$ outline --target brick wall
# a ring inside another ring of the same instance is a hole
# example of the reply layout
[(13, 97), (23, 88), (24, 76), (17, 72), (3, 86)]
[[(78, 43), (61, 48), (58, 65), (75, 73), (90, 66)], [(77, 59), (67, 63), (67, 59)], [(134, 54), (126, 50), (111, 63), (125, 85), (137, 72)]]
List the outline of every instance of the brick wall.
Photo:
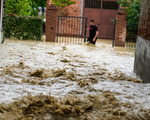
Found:
[[(70, 16), (74, 16), (78, 17), (76, 16), (81, 17), (81, 8), (82, 4), (81, 0), (71, 0), (76, 2), (76, 4), (73, 4), (64, 8), (63, 12), (62, 10), (62, 15), (67, 16), (65, 15)], [(49, 3), (52, 4), (52, 0), (49, 0)]]
[[(58, 33), (65, 36), (65, 35), (70, 36), (68, 35), (72, 36), (80, 34), (81, 29), (80, 25), (81, 27), (81, 23), (84, 21), (81, 22), (81, 19), (77, 18), (75, 19), (69, 18), (65, 18), (63, 17), (58, 20), (60, 21), (57, 21), (57, 25), (59, 26), (58, 29)], [(65, 7), (61, 14), (63, 15), (61, 16), (70, 16), (81, 17), (81, 8), (82, 4), (81, 0), (71, 0), (76, 2), (76, 4), (72, 4), (72, 5)], [(48, 3), (51, 4), (52, 4), (52, 0), (49, 0)], [(59, 16), (59, 11), (58, 14)]]
[(121, 8), (117, 13), (116, 20), (116, 25), (115, 40), (115, 46), (120, 46), (125, 47), (126, 35), (126, 28), (127, 20), (126, 21), (127, 13), (125, 10), (126, 9)]
[(139, 22), (139, 29), (138, 36), (139, 36), (145, 39), (150, 40), (150, 0), (141, 0), (141, 10)]

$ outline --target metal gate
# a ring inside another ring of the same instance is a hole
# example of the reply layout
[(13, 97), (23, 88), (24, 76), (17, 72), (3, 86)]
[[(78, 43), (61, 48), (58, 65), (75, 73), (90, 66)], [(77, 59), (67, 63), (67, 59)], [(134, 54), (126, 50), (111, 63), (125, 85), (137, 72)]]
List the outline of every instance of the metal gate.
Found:
[(129, 48), (135, 48), (136, 46), (136, 41), (138, 33), (138, 25), (132, 24), (127, 24), (127, 31), (126, 42), (125, 46)]
[(87, 19), (86, 17), (82, 17), (66, 16), (58, 16), (57, 19), (57, 33), (56, 42), (59, 43), (84, 43), (86, 41), (86, 37), (87, 23)]
[[(92, 19), (95, 21), (95, 25), (97, 26), (99, 30), (99, 34), (98, 38), (107, 38), (112, 39), (113, 37), (113, 22), (110, 21), (114, 19), (115, 17), (116, 19), (116, 13), (119, 8), (119, 6), (116, 1), (117, 0), (84, 0), (84, 3), (83, 16), (88, 18), (88, 22)], [(89, 35), (89, 33), (87, 33), (87, 38)], [(88, 23), (88, 28), (90, 26)]]

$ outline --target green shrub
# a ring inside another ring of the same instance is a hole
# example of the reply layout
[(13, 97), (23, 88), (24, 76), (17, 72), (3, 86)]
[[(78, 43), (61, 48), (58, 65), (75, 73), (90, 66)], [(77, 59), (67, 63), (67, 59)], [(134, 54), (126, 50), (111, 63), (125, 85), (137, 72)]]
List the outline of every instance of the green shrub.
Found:
[(140, 11), (140, 3), (142, 3), (138, 0), (134, 0), (134, 2), (133, 0), (131, 4), (130, 2), (130, 5), (128, 9), (126, 9), (128, 13), (127, 20), (128, 20), (127, 23), (128, 24), (127, 29), (127, 36), (126, 40), (127, 42), (131, 40), (133, 41), (133, 39), (135, 43), (136, 41), (136, 40), (138, 33), (138, 26)]
[(136, 39), (138, 32), (138, 26), (140, 11), (140, 7), (141, 3), (140, 0), (118, 0), (118, 4), (121, 4), (122, 7), (125, 7), (125, 11), (126, 10), (128, 14), (127, 19), (127, 36), (126, 41), (134, 40), (136, 43)]
[(41, 18), (33, 17), (19, 16), (9, 15), (5, 15), (5, 35), (3, 35), (7, 38), (14, 38), (26, 40), (30, 39), (32, 40), (36, 40), (36, 38), (38, 38), (41, 34), (42, 36), (43, 31), (42, 26), (43, 28), (44, 23), (42, 19)]

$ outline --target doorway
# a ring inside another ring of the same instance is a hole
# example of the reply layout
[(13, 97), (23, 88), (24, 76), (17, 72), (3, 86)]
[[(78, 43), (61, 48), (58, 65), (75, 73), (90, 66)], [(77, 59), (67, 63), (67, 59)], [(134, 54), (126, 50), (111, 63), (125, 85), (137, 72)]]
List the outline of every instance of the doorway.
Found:
[[(89, 22), (92, 18), (95, 22), (96, 27), (97, 26), (99, 30), (99, 34), (98, 38), (111, 39), (113, 38), (113, 29), (114, 25), (112, 21), (115, 17), (116, 19), (116, 12), (118, 11), (119, 7), (119, 6), (116, 1), (117, 0), (84, 0), (84, 2), (83, 17), (87, 17), (88, 19), (88, 23), (87, 27), (89, 28), (90, 26), (89, 27)], [(89, 35), (89, 33), (87, 33), (87, 38)]]

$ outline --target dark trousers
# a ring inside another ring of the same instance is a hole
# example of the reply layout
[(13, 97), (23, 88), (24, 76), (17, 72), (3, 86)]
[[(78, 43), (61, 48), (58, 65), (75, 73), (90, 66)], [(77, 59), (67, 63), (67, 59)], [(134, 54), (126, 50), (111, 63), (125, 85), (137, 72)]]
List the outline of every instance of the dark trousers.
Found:
[(95, 45), (97, 40), (97, 39), (96, 37), (95, 42), (93, 42), (93, 38), (89, 37), (87, 40), (87, 41), (91, 41), (89, 42)]

